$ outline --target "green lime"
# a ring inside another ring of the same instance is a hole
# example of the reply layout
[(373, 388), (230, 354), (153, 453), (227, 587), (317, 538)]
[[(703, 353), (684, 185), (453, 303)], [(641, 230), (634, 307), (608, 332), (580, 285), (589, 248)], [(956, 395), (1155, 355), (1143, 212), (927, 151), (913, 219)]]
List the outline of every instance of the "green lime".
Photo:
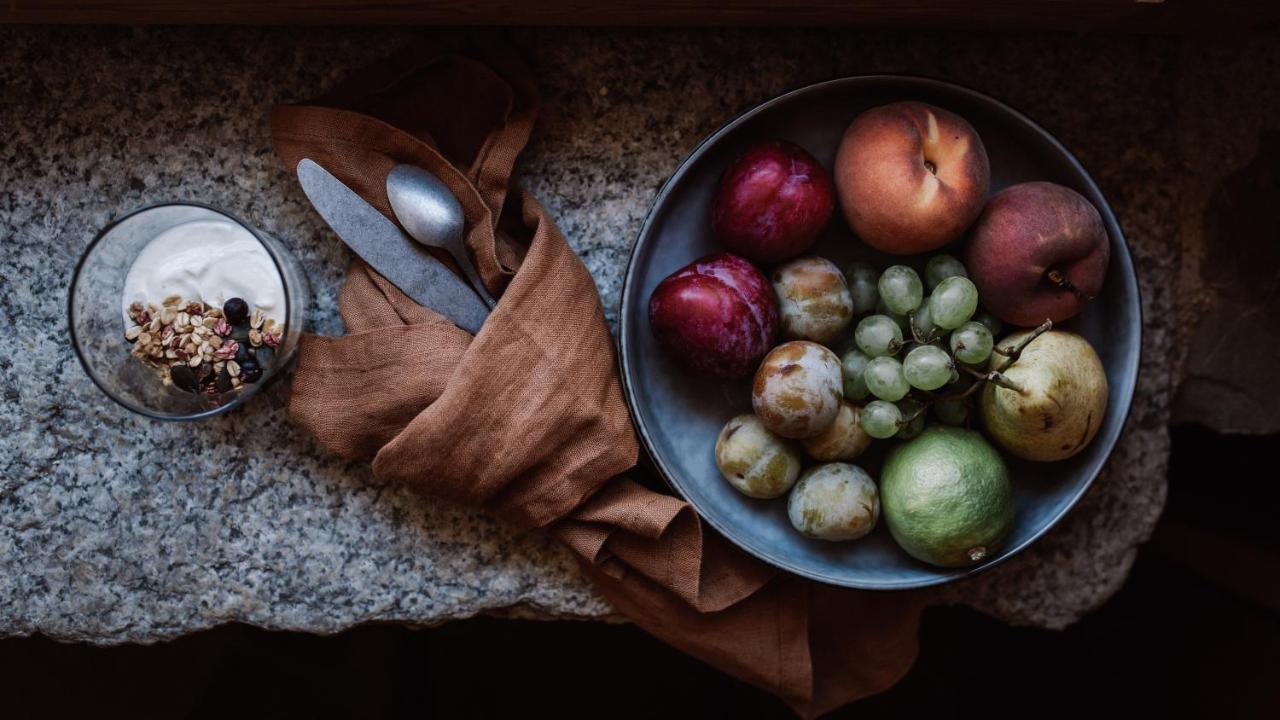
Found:
[(923, 561), (946, 568), (972, 565), (989, 558), (1011, 528), (1014, 513), (1011, 488), (1006, 467), (998, 452), (978, 432), (954, 427), (933, 426), (911, 441), (900, 444), (890, 451), (883, 468), (880, 488), (883, 516), (893, 537), (905, 551)]

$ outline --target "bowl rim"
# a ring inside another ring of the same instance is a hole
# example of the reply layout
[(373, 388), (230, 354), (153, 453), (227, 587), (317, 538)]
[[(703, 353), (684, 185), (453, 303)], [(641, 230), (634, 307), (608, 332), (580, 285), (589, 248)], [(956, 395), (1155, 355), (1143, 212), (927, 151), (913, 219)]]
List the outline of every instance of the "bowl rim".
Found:
[[(936, 77), (894, 73), (872, 73), (837, 77), (805, 85), (782, 93), (742, 111), (700, 140), (680, 162), (656, 194), (632, 245), (622, 283), (619, 311), (619, 362), (622, 387), (632, 420), (644, 451), (667, 485), (697, 513), (698, 517), (739, 549), (785, 572), (827, 584), (855, 589), (888, 591), (916, 589), (941, 585), (978, 575), (1018, 555), (1055, 527), (1084, 497), (1109, 461), (1116, 445), (1127, 427), (1142, 370), (1144, 320), (1141, 288), (1125, 234), (1108, 201), (1093, 176), (1059, 139), (1030, 117), (1006, 103), (976, 89)], [(636, 260), (643, 241), (650, 232), (658, 211), (675, 186), (710, 147), (738, 127), (759, 114), (804, 95), (846, 85), (855, 85), (872, 82), (898, 82), (936, 88), (968, 96), (1012, 117), (1038, 133), (1082, 178), (1089, 191), (1101, 200), (1099, 211), (1109, 232), (1114, 229), (1119, 250), (1132, 277), (1137, 309), (1136, 362), (1132, 375), (1130, 391), (1118, 400), (1124, 403), (1118, 431), (1108, 439), (1103, 458), (1059, 511), (1019, 544), (1010, 546), (989, 561), (967, 568), (931, 568), (937, 572), (926, 579), (879, 583), (857, 583), (825, 573), (795, 567), (762, 548), (745, 546), (718, 522), (703, 514), (686, 495), (670, 469), (656, 452), (638, 405), (637, 392), (634, 386), (628, 327), (637, 298)]]
[(81, 349), (75, 328), (75, 297), (83, 269), (94, 249), (111, 231), (124, 222), (140, 214), (165, 207), (188, 206), (212, 211), (236, 223), (251, 233), (267, 252), (277, 270), (284, 288), (285, 318), (289, 317), (291, 302), (287, 278), (281, 261), (271, 243), (265, 240), (258, 228), (238, 215), (224, 208), (195, 200), (174, 199), (150, 202), (134, 208), (112, 219), (99, 229), (82, 252), (73, 270), (67, 298), (67, 320), (72, 349), (85, 373), (104, 395), (127, 410), (152, 419), (167, 422), (199, 421), (229, 412), (243, 404), (259, 392), (286, 367), (290, 364), (291, 358), (283, 358), (264, 374), (260, 380), (236, 395), (232, 400), (220, 406), (195, 413), (169, 414), (129, 402), (111, 390), (90, 366)]

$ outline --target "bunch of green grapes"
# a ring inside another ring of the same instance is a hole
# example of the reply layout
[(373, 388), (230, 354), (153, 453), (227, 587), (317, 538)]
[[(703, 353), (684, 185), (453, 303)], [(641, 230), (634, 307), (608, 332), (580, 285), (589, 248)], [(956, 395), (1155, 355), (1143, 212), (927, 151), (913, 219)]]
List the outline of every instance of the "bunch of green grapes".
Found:
[(862, 427), (870, 437), (911, 439), (923, 429), (926, 409), (942, 423), (957, 425), (965, 423), (972, 408), (968, 398), (956, 399), (975, 381), (972, 372), (989, 359), (1001, 322), (980, 308), (978, 292), (962, 263), (952, 255), (938, 254), (927, 260), (923, 279), (910, 267), (898, 264), (879, 272), (868, 263), (854, 263), (845, 273), (857, 314), (865, 314), (855, 327), (852, 347), (842, 358), (845, 397), (854, 401), (873, 397), (860, 414)]

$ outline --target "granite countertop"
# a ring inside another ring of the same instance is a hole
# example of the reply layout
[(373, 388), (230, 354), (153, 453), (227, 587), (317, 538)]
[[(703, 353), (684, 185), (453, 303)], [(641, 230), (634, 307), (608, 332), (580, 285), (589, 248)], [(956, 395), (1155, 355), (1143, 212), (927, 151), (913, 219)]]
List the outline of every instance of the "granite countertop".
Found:
[[(366, 465), (334, 459), (287, 421), (288, 385), (278, 382), (237, 413), (196, 424), (163, 424), (136, 417), (102, 397), (81, 370), (68, 345), (64, 309), (72, 266), (98, 227), (124, 211), (146, 202), (183, 197), (226, 206), (287, 243), (304, 264), (316, 293), (309, 321), (322, 332), (339, 333), (335, 296), (347, 256), (271, 153), (266, 118), (271, 103), (307, 100), (352, 68), (384, 54), (410, 31), (385, 29), (205, 28), (4, 28), (0, 32), (0, 423), (0, 636), (34, 633), (101, 643), (160, 640), (233, 620), (273, 628), (329, 632), (371, 620), (427, 624), (493, 611), (595, 619), (611, 612), (580, 575), (569, 555), (539, 533), (520, 534), (479, 512), (435, 503), (374, 479)], [(596, 279), (612, 324), (629, 248), (656, 189), (698, 140), (736, 112), (779, 92), (831, 76), (893, 70), (944, 77), (984, 90), (1027, 112), (1073, 148), (1107, 194), (1129, 238), (1141, 280), (1146, 328), (1143, 373), (1127, 429), (1106, 472), (1070, 517), (1026, 554), (978, 578), (949, 586), (948, 596), (1011, 622), (1062, 628), (1117, 590), (1164, 505), (1170, 395), (1180, 357), (1174, 279), (1182, 270), (1178, 184), (1150, 180), (1175, 174), (1181, 142), (1175, 109), (1184, 68), (1197, 62), (1181, 39), (953, 34), (860, 34), (843, 31), (748, 31), (520, 30), (512, 37), (527, 48), (545, 92), (545, 112), (523, 163), (523, 180), (548, 207)]]

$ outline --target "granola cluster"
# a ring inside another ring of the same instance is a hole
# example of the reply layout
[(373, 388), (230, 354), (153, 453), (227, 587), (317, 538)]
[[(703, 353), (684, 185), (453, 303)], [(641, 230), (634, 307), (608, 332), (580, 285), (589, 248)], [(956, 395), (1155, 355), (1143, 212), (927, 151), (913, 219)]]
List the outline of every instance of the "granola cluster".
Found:
[(260, 380), (263, 370), (262, 364), (279, 344), (282, 327), (257, 309), (249, 316), (247, 303), (237, 297), (230, 300), (221, 308), (207, 305), (200, 300), (186, 300), (176, 295), (166, 298), (160, 307), (135, 301), (127, 313), (134, 324), (126, 330), (125, 336), (132, 344), (131, 355), (159, 371), (163, 383), (188, 391), (217, 395)]

